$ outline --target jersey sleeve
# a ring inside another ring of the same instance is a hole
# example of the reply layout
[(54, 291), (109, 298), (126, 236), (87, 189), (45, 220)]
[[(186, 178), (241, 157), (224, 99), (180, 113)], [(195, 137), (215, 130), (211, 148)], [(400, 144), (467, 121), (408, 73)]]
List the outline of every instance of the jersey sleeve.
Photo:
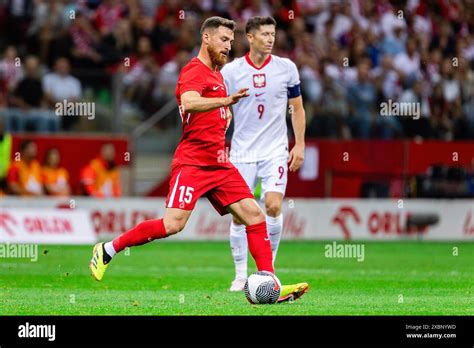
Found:
[(289, 99), (298, 97), (301, 95), (300, 84), (300, 78), (298, 70), (296, 66), (292, 61), (288, 60), (289, 65), (288, 70), (289, 75), (287, 89), (288, 87), (288, 97)]
[(191, 91), (195, 91), (202, 95), (205, 89), (206, 85), (206, 80), (204, 75), (197, 66), (195, 66), (186, 71), (184, 71), (180, 77), (179, 86), (179, 96), (186, 92)]

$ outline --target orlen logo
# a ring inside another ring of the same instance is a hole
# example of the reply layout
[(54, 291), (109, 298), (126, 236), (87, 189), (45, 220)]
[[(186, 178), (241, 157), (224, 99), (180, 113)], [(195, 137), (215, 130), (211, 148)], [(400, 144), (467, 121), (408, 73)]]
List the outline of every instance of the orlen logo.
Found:
[(4, 230), (8, 235), (13, 236), (14, 236), (14, 232), (11, 228), (12, 225), (17, 227), (18, 223), (14, 217), (8, 213), (0, 213), (0, 228)]
[(362, 223), (366, 224), (366, 229), (370, 234), (375, 235), (382, 233), (386, 235), (420, 233), (428, 233), (428, 225), (417, 226), (409, 223), (412, 213), (408, 212), (378, 211), (369, 211), (367, 215), (367, 222), (363, 222), (361, 217), (353, 206), (341, 206), (332, 220), (332, 223), (339, 225), (345, 239), (351, 239), (351, 231), (349, 227), (349, 221), (352, 219), (358, 226)]
[(351, 218), (358, 224), (362, 223), (361, 222), (360, 216), (354, 208), (350, 206), (341, 206), (339, 210), (332, 220), (333, 225), (334, 224), (338, 224), (339, 225), (341, 229), (345, 239), (349, 239), (351, 238), (351, 234), (349, 229), (347, 225), (349, 219)]
[(395, 212), (387, 211), (383, 212), (373, 211), (369, 216), (367, 224), (367, 227), (370, 233), (374, 235), (378, 233), (391, 234), (398, 234), (396, 235), (419, 233), (424, 234), (428, 232), (428, 224), (424, 225), (417, 225), (409, 222), (413, 214), (410, 212)]

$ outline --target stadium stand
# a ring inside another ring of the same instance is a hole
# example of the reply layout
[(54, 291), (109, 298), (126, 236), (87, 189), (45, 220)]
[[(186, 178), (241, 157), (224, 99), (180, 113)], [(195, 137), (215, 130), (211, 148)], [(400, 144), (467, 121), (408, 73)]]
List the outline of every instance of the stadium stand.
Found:
[[(253, 15), (273, 15), (278, 23), (274, 54), (291, 58), (299, 68), (307, 118), (306, 137), (342, 142), (384, 140), (400, 141), (399, 146), (421, 141), (468, 142), (474, 139), (474, 8), (468, 0), (376, 0), (372, 1), (286, 0), (211, 0), (207, 1), (161, 0), (78, 0), (0, 0), (0, 113), (6, 133), (32, 132), (40, 136), (50, 133), (65, 132), (73, 137), (80, 133), (106, 133), (101, 144), (107, 143), (110, 134), (131, 134), (131, 145), (136, 154), (135, 165), (142, 167), (150, 164), (145, 155), (157, 151), (161, 153), (158, 173), (155, 165), (146, 169), (144, 188), (130, 191), (142, 194), (153, 192), (159, 183), (150, 178), (166, 179), (167, 163), (179, 136), (179, 119), (176, 107), (164, 108), (174, 102), (174, 86), (181, 68), (197, 51), (199, 39), (198, 27), (204, 18), (214, 14), (234, 19), (238, 24), (232, 51), (232, 57), (242, 56), (247, 50), (244, 29), (244, 22)], [(435, 159), (413, 172), (405, 167), (399, 178), (372, 178), (383, 173), (373, 172), (357, 179), (361, 182), (342, 196), (393, 196), (393, 181), (402, 180), (402, 187), (395, 196), (473, 196), (473, 163), (444, 163), (442, 169), (436, 165), (444, 161)], [(65, 100), (92, 103), (95, 108), (93, 117), (57, 116), (57, 104)], [(419, 117), (381, 115), (381, 104), (392, 101), (420, 104)], [(330, 172), (332, 187), (339, 180), (353, 172), (353, 167)], [(462, 188), (437, 188), (436, 179), (461, 182)], [(335, 191), (323, 183), (316, 196), (332, 195)], [(72, 189), (77, 192), (77, 174), (72, 174)], [(293, 136), (288, 116), (289, 136)], [(301, 177), (291, 179), (301, 185)], [(140, 137), (145, 130), (151, 137)], [(466, 144), (468, 154), (473, 149)], [(136, 180), (144, 175), (137, 173)]]

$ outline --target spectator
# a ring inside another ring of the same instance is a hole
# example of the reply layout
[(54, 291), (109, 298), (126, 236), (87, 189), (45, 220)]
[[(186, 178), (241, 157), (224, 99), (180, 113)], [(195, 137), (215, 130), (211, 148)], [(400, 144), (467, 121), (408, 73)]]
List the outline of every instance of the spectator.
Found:
[(266, 1), (258, 0), (251, 0), (250, 4), (251, 5), (243, 10), (241, 18), (243, 22), (247, 22), (249, 18), (256, 16), (263, 16), (261, 17), (272, 16), (271, 11)]
[(72, 23), (69, 30), (72, 42), (71, 54), (73, 58), (74, 67), (92, 68), (97, 66), (102, 67), (103, 65), (103, 58), (98, 49), (100, 43), (98, 34), (91, 24), (86, 16), (81, 12), (76, 13), (76, 19)]
[(443, 93), (443, 89), (441, 83), (437, 83), (433, 88), (432, 94), (430, 96), (430, 107), (431, 113), (430, 120), (431, 126), (433, 130), (433, 138), (448, 140), (452, 140), (452, 131), (453, 125), (448, 115), (447, 105), (444, 99)]
[(95, 13), (95, 25), (99, 32), (104, 37), (111, 34), (122, 18), (124, 18), (126, 7), (117, 0), (103, 0), (97, 9)]
[(158, 66), (152, 53), (152, 48), (150, 39), (144, 36), (139, 39), (138, 46), (138, 56), (134, 63), (132, 63), (131, 67), (124, 77), (123, 82), (125, 86), (125, 92), (127, 99), (143, 108), (150, 103), (151, 94), (156, 83), (156, 77), (159, 71)]
[(47, 195), (58, 196), (66, 196), (70, 195), (69, 175), (66, 169), (59, 166), (60, 162), (60, 154), (57, 148), (50, 148), (46, 152), (42, 169), (42, 181), (44, 188), (44, 190)]
[[(82, 89), (80, 81), (75, 77), (70, 74), (70, 64), (68, 59), (64, 57), (61, 57), (56, 60), (54, 67), (54, 72), (44, 75), (42, 82), (42, 86), (45, 93), (45, 97), (50, 107), (54, 107), (57, 102), (62, 102), (65, 100), (68, 102), (74, 102), (79, 101), (82, 97)], [(69, 130), (78, 119), (74, 117), (62, 117), (62, 129)]]
[(395, 23), (394, 34), (385, 34), (384, 38), (381, 43), (380, 48), (382, 54), (388, 54), (394, 56), (405, 52), (406, 36), (407, 36), (404, 30), (405, 26), (403, 21), (399, 20)]
[(376, 97), (376, 92), (375, 85), (369, 76), (370, 68), (370, 60), (367, 58), (359, 63), (357, 67), (357, 78), (355, 82), (350, 85), (347, 91), (347, 97), (349, 104), (351, 118), (350, 116), (349, 123), (353, 134), (355, 134), (363, 138), (368, 138), (370, 133), (372, 121), (374, 116), (374, 109)]
[(446, 58), (442, 61), (441, 76), (441, 80), (440, 82), (442, 86), (444, 99), (449, 105), (453, 103), (459, 103), (460, 105), (461, 99), (461, 88), (459, 80), (455, 75), (455, 71), (452, 65), (451, 58)]
[(7, 31), (6, 36), (8, 44), (15, 44), (19, 42), (23, 42), (31, 20), (33, 9), (33, 0), (9, 0), (7, 3), (7, 15), (6, 19), (7, 23), (6, 27)]
[(411, 88), (405, 90), (401, 95), (399, 99), (399, 103), (417, 103), (420, 107), (420, 112), (421, 114), (419, 119), (415, 120), (411, 118), (402, 118), (402, 123), (404, 130), (404, 132), (407, 136), (412, 137), (419, 136), (417, 137), (427, 138), (431, 137), (432, 132), (430, 122), (429, 123), (430, 109), (429, 102), (427, 96), (423, 94), (422, 84), (422, 80), (416, 80)]
[(11, 123), (7, 126), (9, 130), (24, 131), (30, 127), (37, 131), (46, 132), (59, 130), (59, 120), (52, 111), (45, 109), (46, 101), (39, 73), (39, 59), (34, 56), (30, 56), (25, 59), (25, 78), (20, 81), (17, 86), (12, 97), (12, 104), (18, 108), (11, 110), (10, 117), (7, 117), (7, 121)]
[(103, 145), (99, 156), (91, 161), (88, 165), (83, 168), (80, 175), (82, 189), (84, 195), (100, 198), (104, 198), (117, 197), (121, 196), (121, 188), (119, 172), (115, 160), (115, 149), (112, 143), (108, 143)]
[(426, 72), (427, 76), (426, 77), (432, 86), (433, 85), (437, 83), (441, 80), (440, 70), (440, 66), (442, 61), (442, 56), (441, 52), (439, 48), (433, 48), (430, 52), (429, 54), (428, 61), (426, 65)]
[(348, 104), (346, 98), (343, 86), (332, 79), (328, 75), (324, 75), (321, 88), (325, 92), (321, 94), (321, 99), (314, 110), (315, 116), (310, 120), (310, 124), (308, 128), (308, 135), (311, 136), (335, 138), (347, 139), (351, 139), (351, 132), (347, 125)]
[(184, 50), (180, 50), (177, 54), (175, 59), (163, 65), (159, 73), (159, 84), (156, 85), (156, 90), (154, 93), (155, 97), (164, 97), (167, 99), (174, 97), (176, 85), (181, 70), (184, 66), (190, 59), (190, 53)]
[(22, 70), (20, 67), (20, 62), (17, 50), (15, 46), (8, 46), (5, 50), (3, 59), (0, 62), (0, 105), (2, 104), (1, 100), (3, 99), (6, 104), (7, 95), (12, 92), (13, 92), (16, 86), (22, 77)]
[(399, 83), (399, 76), (397, 72), (393, 69), (393, 58), (387, 54), (382, 57), (381, 65), (372, 70), (372, 75), (375, 79), (375, 80), (381, 99), (385, 100), (392, 99), (397, 99), (401, 92), (401, 89)]
[(405, 86), (409, 86), (417, 79), (421, 77), (420, 62), (420, 54), (416, 50), (417, 44), (415, 39), (409, 38), (406, 43), (406, 51), (398, 54), (394, 58), (393, 63), (394, 67), (399, 73), (401, 77), (402, 82)]
[(36, 158), (37, 154), (37, 144), (30, 140), (24, 140), (20, 145), (20, 157), (15, 159), (12, 163), (7, 174), (7, 182), (8, 190), (10, 194), (26, 196), (38, 196), (43, 194), (41, 175), (41, 166), (39, 162)]
[(469, 134), (469, 139), (474, 139), (474, 70), (469, 69), (468, 61), (465, 59), (461, 59), (459, 67), (459, 78), (462, 85), (462, 93), (463, 107), (462, 105), (464, 116), (468, 124)]
[(33, 19), (27, 33), (28, 37), (28, 41), (30, 49), (37, 53), (43, 62), (47, 61), (52, 41), (64, 32), (66, 23), (64, 19), (64, 10), (62, 1), (58, 0), (35, 0), (35, 7), (33, 13)]
[(331, 77), (334, 80), (342, 84), (347, 87), (348, 86), (356, 81), (358, 73), (356, 68), (348, 65), (348, 51), (343, 49), (339, 49), (334, 43), (330, 49), (334, 52), (334, 55), (328, 56), (335, 60), (331, 63), (327, 64), (325, 67), (324, 73)]

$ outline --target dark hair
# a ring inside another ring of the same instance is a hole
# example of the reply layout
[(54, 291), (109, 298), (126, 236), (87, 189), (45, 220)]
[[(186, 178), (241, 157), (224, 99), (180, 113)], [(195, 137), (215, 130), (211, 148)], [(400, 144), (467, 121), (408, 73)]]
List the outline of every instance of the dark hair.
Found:
[(43, 164), (46, 165), (48, 165), (48, 161), (50, 156), (53, 151), (57, 151), (59, 154), (59, 149), (55, 147), (49, 147), (44, 156)]
[(214, 17), (207, 18), (203, 23), (200, 30), (201, 35), (205, 30), (209, 28), (216, 29), (221, 26), (223, 26), (230, 29), (230, 30), (235, 31), (236, 25), (236, 23), (232, 20), (217, 16), (212, 16)]
[(25, 151), (28, 146), (33, 143), (33, 141), (28, 139), (26, 139), (21, 142), (19, 147), (21, 152)]
[(250, 18), (247, 23), (245, 29), (247, 34), (252, 31), (259, 29), (261, 25), (274, 25), (276, 28), (276, 20), (272, 17), (266, 17), (256, 16), (251, 18)]

